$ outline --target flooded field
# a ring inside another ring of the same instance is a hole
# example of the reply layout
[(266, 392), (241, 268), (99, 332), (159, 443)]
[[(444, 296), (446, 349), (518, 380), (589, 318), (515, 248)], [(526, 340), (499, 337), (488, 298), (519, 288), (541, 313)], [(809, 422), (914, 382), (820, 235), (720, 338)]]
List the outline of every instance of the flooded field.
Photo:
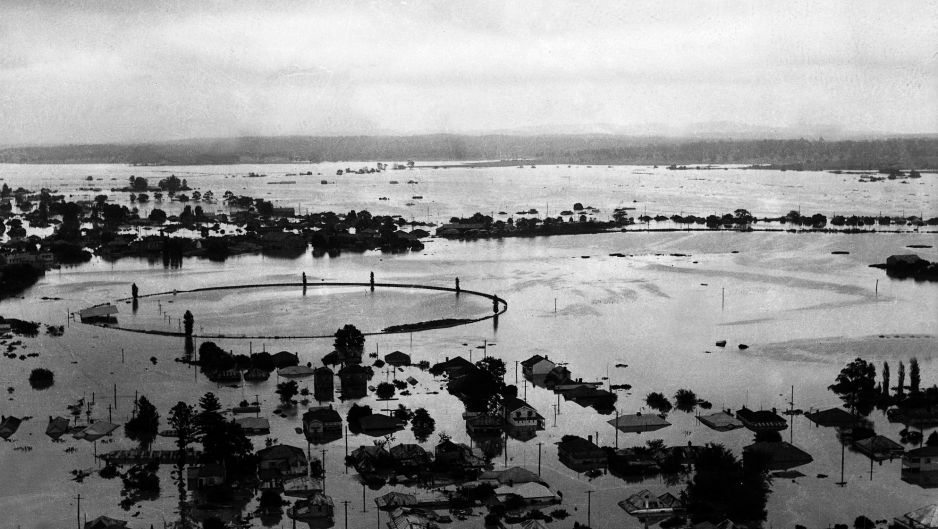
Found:
[[(297, 282), (304, 271), (311, 281), (366, 282), (373, 271), (377, 281), (451, 287), (458, 276), (463, 288), (499, 295), (510, 308), (496, 320), (418, 333), (367, 337), (365, 352), (403, 350), (416, 361), (487, 354), (502, 358), (508, 367), (506, 382), (515, 383), (516, 363), (538, 353), (566, 363), (576, 378), (633, 386), (615, 404), (621, 413), (647, 412), (645, 394), (689, 388), (718, 408), (787, 409), (794, 390), (794, 407), (807, 410), (841, 405), (827, 389), (845, 363), (858, 355), (879, 365), (919, 358), (924, 387), (938, 383), (938, 284), (888, 279), (883, 271), (867, 267), (893, 254), (914, 252), (928, 260), (938, 260), (938, 236), (932, 233), (874, 234), (675, 232), (625, 233), (466, 242), (430, 239), (423, 252), (392, 256), (374, 252), (315, 258), (308, 252), (295, 260), (243, 255), (221, 262), (187, 259), (176, 270), (142, 259), (101, 260), (49, 272), (21, 298), (0, 302), (0, 315), (66, 326), (63, 337), (44, 335), (23, 341), (39, 357), (0, 360), (0, 386), (12, 389), (0, 407), (4, 415), (30, 416), (10, 442), (0, 443), (0, 509), (3, 527), (62, 527), (75, 521), (77, 495), (89, 517), (106, 514), (144, 526), (177, 519), (178, 498), (168, 465), (161, 468), (161, 497), (121, 511), (119, 481), (90, 476), (80, 484), (71, 480), (70, 470), (95, 468), (94, 452), (135, 446), (118, 431), (112, 443), (52, 442), (43, 435), (48, 416), (67, 415), (66, 405), (82, 398), (95, 401), (93, 416), (123, 423), (130, 417), (134, 394), (145, 394), (160, 410), (162, 428), (171, 405), (214, 391), (226, 408), (257, 395), (278, 442), (304, 446), (298, 415), (274, 416), (276, 379), (232, 387), (215, 385), (191, 367), (173, 361), (183, 354), (183, 339), (139, 334), (67, 322), (68, 311), (129, 296), (132, 282), (144, 293), (249, 283)], [(313, 211), (363, 209), (440, 221), (477, 211), (566, 210), (575, 202), (596, 206), (606, 215), (615, 207), (647, 207), (649, 212), (706, 214), (747, 207), (755, 215), (781, 215), (792, 209), (828, 214), (935, 213), (937, 188), (931, 174), (914, 183), (856, 183), (856, 175), (762, 171), (670, 171), (648, 168), (431, 169), (336, 177), (335, 168), (362, 164), (166, 168), (109, 166), (1, 166), (0, 175), (10, 186), (48, 187), (79, 195), (85, 174), (101, 177), (100, 187), (123, 186), (131, 173), (153, 179), (174, 172), (198, 189), (248, 194)], [(136, 313), (122, 303), (119, 323), (142, 328), (164, 325), (171, 331), (184, 310), (192, 310), (197, 330), (280, 333), (303, 328), (318, 332), (351, 323), (364, 330), (440, 317), (473, 317), (491, 310), (486, 300), (448, 294), (311, 288), (305, 298), (297, 288), (142, 299)], [(782, 436), (814, 456), (799, 479), (774, 479), (766, 526), (850, 524), (859, 513), (874, 519), (891, 518), (934, 501), (936, 491), (901, 481), (899, 459), (871, 465), (866, 455), (847, 451), (840, 488), (841, 452), (836, 432), (796, 415)], [(555, 444), (565, 434), (593, 435), (603, 445), (612, 445), (616, 435), (606, 416), (518, 380), (520, 394), (546, 418), (546, 429), (525, 443), (511, 438), (494, 459), (496, 468), (518, 465), (535, 470), (540, 450), (542, 479), (563, 493), (563, 505), (573, 517), (550, 526), (565, 528), (586, 520), (587, 491), (592, 490), (593, 525), (598, 528), (642, 527), (615, 503), (642, 489), (679, 494), (684, 486), (656, 478), (631, 483), (609, 474), (591, 479), (560, 464)], [(378, 526), (373, 498), (401, 487), (363, 490), (353, 470), (344, 469), (345, 440), (325, 444), (326, 491), (337, 503), (335, 527), (344, 527), (341, 501), (348, 500), (349, 528)], [(425, 407), (436, 421), (436, 431), (468, 444), (460, 402), (445, 391), (444, 381), (414, 367), (394, 374), (419, 380), (412, 393), (390, 406)], [(721, 442), (738, 454), (753, 438), (747, 429), (720, 434), (701, 425), (691, 413), (675, 411), (668, 415), (671, 426), (652, 433), (618, 435), (618, 446), (633, 446), (658, 438), (675, 445)], [(216, 340), (223, 348), (246, 354), (250, 349), (297, 351), (301, 362), (316, 365), (333, 348), (331, 339), (268, 341)], [(253, 170), (273, 176), (309, 170), (315, 174), (292, 185), (271, 185), (239, 176)], [(26, 377), (35, 366), (55, 370), (55, 386), (43, 391), (31, 390)], [(875, 431), (898, 441), (900, 426), (873, 411)], [(372, 443), (373, 438), (361, 434), (348, 436), (348, 450)], [(395, 434), (395, 442), (415, 442), (410, 429)], [(480, 516), (449, 527), (482, 527)], [(381, 410), (388, 405), (370, 396), (359, 400)], [(352, 401), (333, 403), (344, 417)], [(170, 440), (159, 437), (156, 448), (171, 448)], [(435, 433), (423, 446), (430, 449), (438, 440)], [(372, 384), (392, 375), (380, 370)]]

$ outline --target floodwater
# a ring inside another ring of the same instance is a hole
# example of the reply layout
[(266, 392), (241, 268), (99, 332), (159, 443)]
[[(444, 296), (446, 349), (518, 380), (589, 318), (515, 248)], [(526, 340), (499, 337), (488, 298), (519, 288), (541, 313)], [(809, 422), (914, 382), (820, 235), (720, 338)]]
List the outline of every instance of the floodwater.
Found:
[[(868, 265), (911, 250), (930, 260), (938, 259), (938, 235), (925, 233), (877, 234), (673, 232), (626, 233), (467, 242), (432, 239), (423, 252), (393, 256), (372, 252), (314, 259), (309, 252), (295, 260), (241, 255), (222, 263), (187, 258), (177, 270), (141, 259), (101, 260), (50, 272), (21, 299), (2, 301), (1, 314), (62, 326), (69, 310), (129, 296), (131, 282), (143, 293), (248, 283), (298, 282), (302, 271), (312, 280), (366, 282), (373, 270), (376, 281), (451, 286), (458, 276), (462, 287), (496, 294), (508, 301), (508, 311), (498, 318), (455, 328), (367, 338), (366, 352), (401, 350), (431, 363), (460, 354), (478, 360), (484, 352), (504, 359), (513, 383), (516, 362), (538, 353), (566, 363), (577, 378), (632, 384), (615, 405), (623, 413), (643, 412), (645, 394), (690, 389), (717, 407), (788, 408), (793, 385), (796, 409), (836, 407), (840, 400), (826, 389), (846, 362), (859, 355), (878, 364), (889, 361), (895, 381), (898, 362), (918, 356), (924, 385), (938, 384), (938, 285), (890, 279)], [(265, 185), (248, 178), (224, 179), (225, 174), (300, 172), (299, 166), (140, 168), (113, 166), (2, 166), (0, 174), (11, 186), (26, 185), (28, 174), (61, 191), (89, 174), (118, 179), (175, 170), (197, 189), (251, 194), (261, 190), (299, 198), (311, 210), (367, 208), (377, 213), (411, 211), (376, 199), (391, 192), (390, 179), (399, 180), (399, 201), (412, 192), (437, 201), (439, 217), (490, 208), (512, 212), (545, 204), (566, 210), (575, 200), (605, 210), (637, 200), (651, 212), (704, 214), (743, 207), (758, 215), (778, 215), (801, 206), (802, 212), (874, 214), (935, 210), (935, 184), (930, 175), (906, 185), (891, 182), (858, 184), (855, 175), (737, 171), (671, 172), (634, 167), (416, 170), (349, 177), (344, 185), (330, 165), (311, 166), (313, 184)], [(94, 417), (122, 423), (129, 417), (135, 392), (146, 395), (165, 416), (174, 403), (214, 391), (226, 407), (258, 394), (278, 442), (304, 446), (298, 416), (274, 417), (276, 375), (264, 383), (221, 387), (173, 359), (183, 354), (182, 340), (70, 323), (63, 337), (26, 338), (23, 353), (40, 352), (38, 359), (0, 359), (0, 386), (15, 389), (0, 406), (4, 415), (32, 415), (10, 442), (0, 444), (0, 509), (3, 527), (60, 527), (75, 523), (77, 494), (89, 519), (100, 514), (131, 520), (131, 528), (175, 520), (178, 500), (168, 466), (161, 471), (162, 497), (120, 510), (120, 481), (91, 476), (80, 484), (70, 481), (70, 470), (95, 468), (93, 453), (134, 445), (119, 434), (108, 444), (72, 440), (56, 445), (43, 435), (48, 415), (67, 415), (66, 404), (95, 395)], [(798, 469), (807, 477), (774, 480), (767, 523), (775, 526), (848, 524), (860, 513), (874, 519), (890, 518), (935, 501), (935, 491), (900, 481), (899, 460), (871, 465), (863, 454), (845, 453), (845, 486), (840, 488), (840, 445), (833, 429), (818, 428), (799, 415), (783, 436), (811, 454), (815, 461)], [(189, 300), (141, 299), (137, 318), (166, 311), (175, 320), (190, 306), (198, 326), (224, 322), (252, 307), (242, 324), (254, 328), (302, 325), (306, 312), (328, 329), (345, 322), (372, 329), (389, 321), (418, 321), (434, 311), (451, 318), (456, 301), (441, 293), (428, 294), (428, 306), (405, 292), (369, 292), (366, 288), (337, 291), (336, 304), (298, 292), (258, 292), (247, 298), (229, 294)], [(540, 448), (542, 478), (564, 495), (563, 507), (574, 516), (557, 527), (586, 521), (587, 490), (591, 490), (594, 528), (641, 527), (614, 503), (644, 489), (677, 493), (683, 488), (657, 478), (631, 484), (608, 474), (592, 480), (559, 464), (555, 445), (565, 433), (591, 434), (606, 446), (616, 441), (610, 417), (562, 400), (549, 391), (524, 384), (519, 377), (519, 392), (546, 417), (547, 428), (527, 443), (511, 439), (494, 465), (520, 465), (536, 471)], [(349, 527), (378, 526), (373, 498), (393, 489), (365, 490), (366, 513), (355, 472), (344, 470), (345, 441), (326, 444), (327, 493), (336, 501), (336, 527), (344, 527), (343, 500), (348, 500)], [(436, 420), (436, 431), (468, 443), (461, 417), (462, 405), (428, 374), (412, 367), (395, 375), (420, 381), (413, 394), (391, 404), (426, 408)], [(659, 438), (670, 444), (721, 442), (738, 452), (753, 439), (747, 429), (718, 434), (697, 423), (693, 414), (675, 411), (667, 417), (673, 426), (649, 434), (618, 434), (620, 448)], [(331, 339), (270, 341), (218, 340), (226, 350), (298, 351), (302, 363), (315, 363), (331, 349)], [(38, 393), (25, 382), (34, 366), (54, 369), (56, 385)], [(876, 410), (871, 417), (878, 432), (898, 441), (900, 429)], [(365, 435), (350, 435), (349, 451), (373, 440)], [(395, 434), (395, 442), (414, 442), (410, 429)], [(452, 527), (481, 527), (481, 516)], [(121, 305), (121, 322), (133, 320), (129, 306)], [(386, 406), (370, 397), (360, 400), (378, 410)], [(343, 417), (352, 402), (335, 402)], [(393, 375), (380, 370), (373, 382)], [(341, 183), (321, 187), (320, 178)], [(934, 247), (908, 250), (910, 243)], [(398, 315), (379, 315), (390, 306)]]
[[(255, 287), (204, 291), (169, 293), (145, 298), (148, 310), (133, 312), (130, 301), (123, 301), (125, 314), (119, 319), (118, 326), (122, 328), (149, 331), (182, 332), (182, 320), (178, 315), (179, 309), (201, 315), (193, 334), (208, 336), (260, 336), (283, 337), (332, 335), (348, 322), (349, 315), (355, 315), (356, 325), (364, 334), (377, 333), (390, 326), (449, 318), (458, 319), (477, 319), (491, 315), (491, 302), (486, 298), (467, 293), (457, 296), (438, 291), (391, 287), (379, 287), (373, 292), (367, 288), (323, 285), (316, 279), (305, 290), (300, 286)], [(296, 273), (283, 278), (298, 285)]]

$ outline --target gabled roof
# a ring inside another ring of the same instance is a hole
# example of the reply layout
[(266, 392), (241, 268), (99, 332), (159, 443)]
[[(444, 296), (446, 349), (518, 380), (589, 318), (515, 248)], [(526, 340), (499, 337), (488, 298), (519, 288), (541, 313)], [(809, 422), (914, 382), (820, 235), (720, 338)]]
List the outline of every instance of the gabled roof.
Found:
[(270, 424), (268, 419), (263, 417), (243, 417), (235, 419), (235, 422), (244, 429), (253, 430), (270, 430)]
[(300, 377), (312, 375), (315, 371), (311, 368), (306, 366), (288, 366), (279, 369), (278, 372), (279, 375), (285, 377)]
[(768, 469), (773, 470), (785, 470), (806, 464), (812, 462), (813, 458), (806, 452), (787, 442), (782, 441), (780, 442), (756, 442), (743, 448), (744, 454), (754, 453), (766, 458), (766, 464)]
[(907, 453), (908, 456), (917, 458), (920, 457), (938, 457), (938, 446), (926, 446), (910, 450)]
[(584, 400), (589, 399), (614, 398), (615, 394), (603, 389), (598, 389), (594, 387), (583, 385), (584, 386), (579, 386), (563, 393), (565, 400), (575, 400), (579, 399)]
[(77, 439), (84, 439), (88, 441), (95, 441), (109, 434), (120, 427), (119, 425), (110, 423), (105, 421), (99, 421), (90, 425), (73, 435)]
[(498, 471), (487, 471), (480, 475), (479, 479), (494, 479), (501, 483), (508, 483), (519, 484), (531, 482), (539, 482), (540, 478), (534, 473), (522, 467), (515, 466), (504, 470)]
[(904, 515), (901, 519), (914, 522), (916, 527), (920, 527), (924, 529), (938, 528), (938, 504), (933, 504), (910, 512)]
[(631, 432), (641, 433), (647, 431), (654, 431), (671, 425), (671, 423), (654, 414), (645, 414), (635, 413), (637, 414), (621, 415), (618, 418), (606, 421), (611, 425), (626, 433)]
[(906, 449), (900, 444), (887, 437), (880, 435), (875, 435), (865, 439), (861, 439), (855, 443), (858, 450), (871, 456), (884, 457), (891, 457), (896, 454), (901, 454)]
[(22, 420), (16, 417), (9, 416), (0, 421), (0, 438), (7, 439), (17, 431), (22, 421)]
[(655, 495), (647, 489), (644, 489), (639, 492), (622, 501), (618, 502), (618, 505), (627, 512), (634, 515), (641, 515), (642, 511), (670, 509), (680, 508), (681, 504), (680, 500), (670, 493), (665, 493), (659, 496)]
[(69, 431), (69, 420), (63, 417), (50, 418), (49, 423), (46, 430), (46, 435), (53, 439), (57, 439)]
[(502, 522), (500, 526), (504, 529), (547, 529), (548, 526), (541, 521), (536, 519), (527, 519), (517, 524), (511, 524)]
[(784, 418), (773, 412), (768, 410), (760, 410), (758, 411), (750, 410), (744, 407), (737, 411), (736, 414), (739, 419), (753, 423), (788, 423)]
[(547, 487), (540, 483), (536, 482), (526, 482), (526, 483), (511, 485), (503, 485), (497, 488), (494, 492), (496, 496), (511, 494), (517, 495), (526, 500), (532, 500), (556, 497), (556, 494)]
[(710, 428), (717, 431), (727, 431), (743, 427), (742, 422), (725, 412), (721, 412), (723, 411), (703, 416), (698, 416), (699, 421)]
[(374, 414), (360, 418), (359, 420), (359, 425), (362, 430), (388, 430), (400, 428), (400, 421), (392, 417), (381, 414)]
[(513, 412), (524, 407), (528, 407), (536, 412), (535, 408), (523, 400), (516, 397), (509, 397), (504, 399), (503, 404), (504, 407), (507, 412)]
[(840, 408), (831, 408), (829, 409), (805, 414), (805, 417), (818, 425), (828, 427), (843, 427), (856, 425), (860, 422), (859, 418)]
[(294, 459), (306, 461), (306, 456), (304, 451), (298, 447), (282, 444), (278, 444), (262, 449), (257, 452), (257, 455), (260, 460)]
[(395, 351), (386, 355), (385, 355), (384, 359), (386, 363), (393, 365), (405, 365), (410, 363), (411, 359), (409, 355), (400, 351)]
[(80, 318), (89, 318), (106, 317), (114, 314), (118, 314), (118, 310), (117, 307), (111, 304), (105, 304), (80, 310), (79, 313)]
[(391, 447), (390, 452), (391, 456), (396, 459), (429, 459), (429, 453), (417, 444), (409, 443), (402, 443)]
[(571, 435), (567, 435), (558, 443), (558, 448), (560, 451), (575, 454), (587, 452), (594, 452), (603, 450), (600, 447), (591, 441), (578, 436)]
[(303, 415), (303, 421), (317, 420), (325, 423), (328, 422), (332, 423), (337, 422), (341, 423), (342, 420), (340, 414), (334, 409), (330, 407), (315, 407), (317, 408), (312, 408)]
[(192, 479), (203, 477), (221, 477), (223, 480), (226, 474), (224, 466), (220, 464), (212, 463), (210, 464), (206, 464), (187, 467), (187, 476)]
[(537, 364), (543, 360), (546, 360), (546, 358), (540, 355), (536, 354), (524, 361), (520, 362), (523, 367), (530, 367)]
[(387, 524), (389, 529), (435, 529), (439, 527), (420, 512), (409, 510), (406, 511), (398, 506), (390, 515), (390, 520)]
[(127, 527), (127, 522), (122, 520), (115, 519), (105, 516), (100, 516), (85, 523), (84, 528), (87, 529), (121, 529)]
[(471, 368), (475, 367), (473, 363), (466, 359), (460, 356), (455, 357), (436, 364), (432, 368), (432, 370), (446, 370), (460, 368)]
[(417, 501), (416, 496), (408, 494), (393, 491), (378, 497), (374, 501), (378, 508), (383, 509), (414, 505)]

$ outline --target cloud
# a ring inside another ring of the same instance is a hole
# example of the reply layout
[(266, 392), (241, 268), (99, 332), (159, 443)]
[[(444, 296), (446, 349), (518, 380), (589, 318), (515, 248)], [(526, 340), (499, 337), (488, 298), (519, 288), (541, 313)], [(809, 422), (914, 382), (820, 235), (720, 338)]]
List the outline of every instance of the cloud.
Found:
[(275, 2), (263, 5), (243, 2), (3, 2), (0, 11), (0, 110), (7, 125), (0, 132), (0, 143), (124, 141), (246, 134), (343, 134), (379, 131), (422, 132), (517, 128), (535, 125), (608, 123), (625, 126), (656, 121), (676, 125), (718, 120), (773, 126), (831, 124), (854, 131), (938, 132), (938, 4), (918, 2), (744, 2), (663, 3), (659, 2), (552, 2), (533, 10), (526, 2)]

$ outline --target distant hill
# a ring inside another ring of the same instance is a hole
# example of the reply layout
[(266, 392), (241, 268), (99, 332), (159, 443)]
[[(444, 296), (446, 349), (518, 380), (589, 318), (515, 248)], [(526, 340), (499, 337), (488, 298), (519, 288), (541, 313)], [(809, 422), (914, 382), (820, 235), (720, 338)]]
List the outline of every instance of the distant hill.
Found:
[(436, 134), (412, 136), (332, 136), (247, 137), (223, 139), (198, 139), (157, 143), (36, 146), (0, 148), (0, 163), (107, 163), (161, 165), (185, 165), (340, 161), (473, 160), (533, 159), (538, 163), (571, 164), (650, 164), (663, 165), (748, 164), (772, 164), (789, 168), (820, 169), (938, 168), (938, 136), (833, 141), (796, 139), (737, 139), (641, 137), (604, 134), (527, 135), (504, 134), (490, 135), (459, 135)]

